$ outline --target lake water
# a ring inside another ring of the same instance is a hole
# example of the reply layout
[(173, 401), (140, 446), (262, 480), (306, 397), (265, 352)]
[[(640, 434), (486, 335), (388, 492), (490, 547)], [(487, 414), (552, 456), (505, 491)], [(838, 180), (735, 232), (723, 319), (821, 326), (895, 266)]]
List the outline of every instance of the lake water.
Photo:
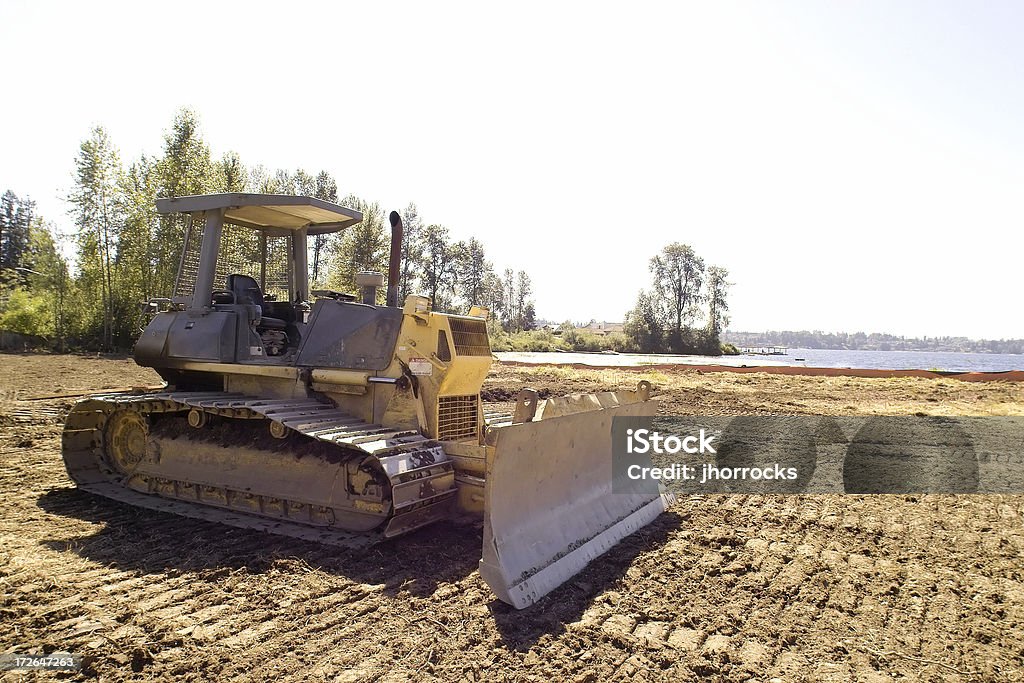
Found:
[(714, 364), (732, 366), (790, 366), (875, 369), (914, 369), (965, 372), (994, 372), (1012, 370), (1024, 370), (1024, 354), (996, 354), (937, 352), (798, 349), (792, 348), (787, 355), (777, 356), (746, 355), (713, 357), (686, 355), (607, 354), (519, 352), (499, 352), (494, 355), (502, 360), (532, 363), (581, 364), (599, 366), (632, 366), (654, 364), (671, 364), (694, 365)]
[[(928, 370), (992, 372), (1014, 370), (1024, 370), (1024, 354), (997, 354), (975, 353), (908, 351), (831, 350), (821, 349), (795, 349), (789, 349), (787, 355), (765, 357), (789, 365), (800, 365), (810, 367), (887, 369), (917, 369)], [(738, 356), (752, 364), (763, 356)]]

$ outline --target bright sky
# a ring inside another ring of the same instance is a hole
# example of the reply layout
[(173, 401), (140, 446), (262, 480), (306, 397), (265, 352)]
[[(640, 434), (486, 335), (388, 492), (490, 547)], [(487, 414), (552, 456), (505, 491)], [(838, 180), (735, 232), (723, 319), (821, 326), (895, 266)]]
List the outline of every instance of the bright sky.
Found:
[(352, 192), (393, 209), (415, 200), (425, 221), (446, 224), (456, 238), (480, 237), (496, 267), (526, 268), (535, 283), (538, 314), (542, 318), (619, 321), (648, 281), (647, 260), (669, 241), (681, 241), (731, 272), (733, 330), (810, 329), (1002, 338), (1024, 336), (1020, 306), (1024, 170), (1023, 3), (917, 2), (466, 3), (260, 3), (30, 2), (6, 0), (0, 5), (0, 62), (3, 66), (1, 188), (34, 198), (42, 215), (63, 225), (76, 148), (93, 124), (106, 125), (127, 161), (143, 152), (155, 155), (178, 107), (195, 107), (215, 156), (234, 149), (247, 164), (332, 171), (342, 194)]

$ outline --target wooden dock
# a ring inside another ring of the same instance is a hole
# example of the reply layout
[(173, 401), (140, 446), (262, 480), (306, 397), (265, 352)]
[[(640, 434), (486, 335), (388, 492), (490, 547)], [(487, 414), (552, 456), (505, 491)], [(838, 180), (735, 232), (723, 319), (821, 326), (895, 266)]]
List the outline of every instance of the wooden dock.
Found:
[(762, 355), (767, 356), (784, 355), (788, 355), (788, 348), (784, 346), (762, 346), (758, 347), (739, 347), (740, 353), (744, 355)]

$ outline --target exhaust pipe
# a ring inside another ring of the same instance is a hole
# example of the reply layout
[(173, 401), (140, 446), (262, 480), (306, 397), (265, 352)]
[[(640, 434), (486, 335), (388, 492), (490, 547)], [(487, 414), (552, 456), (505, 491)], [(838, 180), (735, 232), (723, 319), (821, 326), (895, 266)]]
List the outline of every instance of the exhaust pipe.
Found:
[(388, 284), (386, 300), (386, 305), (392, 307), (398, 307), (400, 269), (403, 233), (403, 224), (400, 216), (397, 211), (392, 211), (389, 216), (392, 229), (392, 235), (388, 276)]

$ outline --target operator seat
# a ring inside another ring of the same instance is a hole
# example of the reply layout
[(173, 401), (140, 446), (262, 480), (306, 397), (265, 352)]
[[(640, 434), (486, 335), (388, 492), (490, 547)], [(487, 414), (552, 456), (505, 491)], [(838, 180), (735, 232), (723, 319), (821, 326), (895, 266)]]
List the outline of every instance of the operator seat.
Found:
[(258, 282), (251, 276), (235, 273), (227, 276), (226, 286), (234, 295), (236, 303), (254, 305), (260, 308), (260, 320), (257, 326), (257, 330), (285, 330), (287, 326), (286, 321), (278, 318), (263, 316), (264, 297)]

